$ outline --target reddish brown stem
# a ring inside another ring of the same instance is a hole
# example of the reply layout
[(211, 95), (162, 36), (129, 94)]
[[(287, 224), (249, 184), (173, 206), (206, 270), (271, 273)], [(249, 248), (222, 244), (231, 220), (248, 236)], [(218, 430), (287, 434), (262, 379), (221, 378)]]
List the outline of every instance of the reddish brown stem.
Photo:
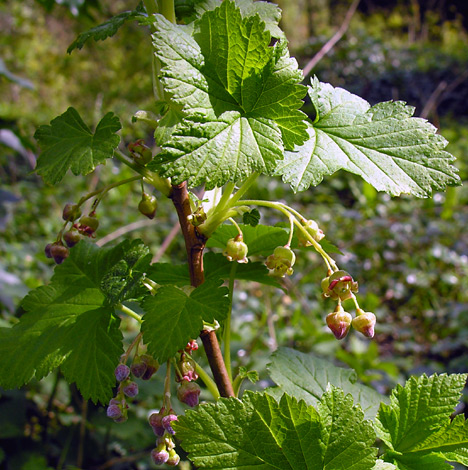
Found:
[[(178, 185), (173, 185), (172, 192), (170, 196), (176, 209), (185, 242), (189, 267), (190, 278), (192, 286), (196, 287), (204, 283), (203, 252), (207, 239), (201, 234), (197, 232), (195, 228), (189, 221), (188, 217), (191, 213), (189, 198), (186, 184), (185, 182)], [(235, 396), (232, 384), (228, 375), (215, 331), (209, 331), (203, 330), (200, 334), (215, 382), (222, 397), (231, 397)]]

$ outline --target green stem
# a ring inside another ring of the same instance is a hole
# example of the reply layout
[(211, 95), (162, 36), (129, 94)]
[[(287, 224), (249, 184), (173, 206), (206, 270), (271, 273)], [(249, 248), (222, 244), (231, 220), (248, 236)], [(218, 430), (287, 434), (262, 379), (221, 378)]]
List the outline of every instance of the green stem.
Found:
[(166, 374), (164, 384), (164, 390), (163, 405), (168, 412), (171, 408), (171, 394), (170, 390), (171, 386), (171, 359), (168, 359), (166, 365)]
[(220, 396), (218, 389), (215, 383), (203, 368), (195, 361), (194, 361), (196, 372), (207, 388), (211, 394), (214, 400), (219, 400)]
[(229, 202), (229, 207), (233, 207), (237, 202), (248, 190), (256, 180), (260, 174), (256, 172), (249, 176), (232, 197)]
[(229, 292), (228, 296), (229, 302), (229, 308), (226, 320), (224, 326), (224, 360), (226, 367), (227, 372), (230, 379), (232, 381), (231, 353), (231, 328), (232, 306), (233, 293), (234, 289), (235, 275), (237, 266), (237, 262), (233, 262), (231, 267), (229, 281)]
[(159, 4), (160, 10), (160, 12), (165, 18), (173, 23), (176, 23), (175, 9), (174, 4), (174, 0), (160, 0)]
[(242, 231), (237, 223), (234, 219), (230, 217), (229, 220), (236, 228), (238, 232), (238, 233), (241, 237), (243, 235)]
[(291, 244), (293, 236), (294, 230), (294, 219), (290, 214), (289, 218), (290, 226), (290, 230), (289, 237), (287, 243), (288, 248)]
[(138, 314), (128, 307), (122, 304), (118, 304), (117, 306), (122, 312), (138, 321), (141, 325), (142, 321), (142, 317)]
[(239, 395), (240, 388), (243, 382), (244, 378), (243, 378), (239, 375), (238, 374), (234, 380), (233, 385), (234, 392), (236, 397), (240, 396)]
[(136, 350), (138, 350), (138, 345), (141, 340), (142, 336), (142, 335), (141, 331), (135, 338), (129, 346), (124, 356), (122, 357), (121, 362), (125, 364), (134, 347), (136, 347)]
[(94, 210), (98, 205), (107, 192), (114, 188), (137, 180), (141, 180), (144, 178), (140, 175), (138, 176), (134, 176), (111, 184), (101, 189), (100, 193), (94, 206)]
[(243, 183), (236, 193), (230, 197), (234, 188), (234, 183), (228, 183), (222, 197), (211, 214), (208, 214), (208, 219), (203, 224), (198, 227), (198, 231), (203, 234), (208, 238), (216, 229), (220, 225), (228, 218), (236, 215), (236, 211), (232, 210), (232, 208), (238, 205), (239, 200), (248, 190), (258, 177), (260, 173), (254, 173)]
[(267, 207), (275, 209), (281, 212), (289, 218), (292, 218), (295, 226), (301, 231), (304, 236), (312, 245), (315, 249), (322, 257), (328, 266), (333, 268), (333, 270), (338, 270), (338, 267), (333, 259), (325, 252), (321, 246), (308, 232), (297, 218), (292, 216), (292, 212), (296, 213), (302, 221), (306, 219), (298, 212), (282, 203), (259, 200), (243, 200), (235, 205), (255, 205)]
[(155, 173), (145, 167), (134, 162), (128, 159), (126, 155), (117, 148), (114, 152), (114, 156), (120, 161), (144, 177), (147, 182), (152, 185), (163, 194), (168, 197), (171, 193), (171, 184), (169, 180), (161, 177)]

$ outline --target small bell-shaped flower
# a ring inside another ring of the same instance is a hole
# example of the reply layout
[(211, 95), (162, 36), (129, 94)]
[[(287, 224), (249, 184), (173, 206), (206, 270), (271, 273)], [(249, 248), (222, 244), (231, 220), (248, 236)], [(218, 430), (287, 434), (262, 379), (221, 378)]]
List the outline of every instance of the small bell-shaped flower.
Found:
[(239, 234), (234, 238), (229, 239), (224, 250), (223, 255), (226, 256), (229, 261), (236, 261), (239, 263), (248, 263), (247, 255), (248, 251), (248, 246), (244, 243), (242, 234)]
[(276, 247), (272, 255), (268, 256), (266, 261), (266, 265), (270, 271), (269, 274), (275, 277), (283, 277), (286, 275), (291, 275), (293, 271), (292, 267), (295, 263), (296, 258), (294, 253), (287, 244), (286, 246), (280, 246)]
[(328, 298), (329, 297), (335, 300), (339, 299), (342, 301), (349, 299), (358, 291), (358, 283), (354, 281), (351, 275), (345, 271), (340, 270), (333, 273), (328, 277), (323, 279), (321, 283), (324, 297)]
[(326, 318), (326, 322), (328, 326), (333, 333), (336, 339), (340, 340), (346, 337), (350, 328), (352, 321), (352, 317), (349, 313), (345, 311), (341, 305), (338, 305), (334, 312), (328, 314)]
[(366, 312), (359, 308), (358, 308), (356, 312), (356, 317), (353, 319), (352, 324), (353, 328), (360, 332), (365, 336), (372, 339), (375, 333), (374, 329), (376, 322), (376, 316), (371, 312)]
[[(317, 223), (313, 220), (308, 220), (302, 223), (307, 232), (314, 240), (318, 242), (324, 238), (325, 236), (324, 232), (320, 229)], [(312, 244), (308, 238), (303, 234), (301, 230), (297, 230), (297, 235), (299, 243), (304, 246), (311, 246)]]

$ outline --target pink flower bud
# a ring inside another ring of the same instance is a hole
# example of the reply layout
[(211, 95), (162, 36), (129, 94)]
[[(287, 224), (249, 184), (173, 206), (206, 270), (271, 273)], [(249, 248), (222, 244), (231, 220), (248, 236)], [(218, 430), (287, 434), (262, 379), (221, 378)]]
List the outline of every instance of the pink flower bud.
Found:
[(357, 309), (357, 316), (353, 319), (352, 324), (353, 328), (360, 332), (365, 336), (369, 338), (373, 338), (374, 334), (375, 334), (374, 329), (376, 322), (376, 317), (373, 313), (369, 312), (365, 312), (361, 309)]
[(352, 321), (352, 316), (347, 312), (339, 305), (334, 312), (327, 314), (326, 321), (328, 326), (338, 340), (343, 339), (347, 335), (351, 325)]
[(199, 402), (199, 396), (201, 391), (199, 385), (195, 382), (190, 382), (183, 380), (177, 392), (177, 396), (180, 401), (190, 406), (191, 407), (195, 407)]

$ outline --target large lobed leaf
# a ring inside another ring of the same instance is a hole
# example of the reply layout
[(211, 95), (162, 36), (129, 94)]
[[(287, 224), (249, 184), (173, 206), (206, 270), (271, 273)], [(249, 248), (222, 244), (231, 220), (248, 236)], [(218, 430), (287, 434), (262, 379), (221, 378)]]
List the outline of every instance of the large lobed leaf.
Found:
[(141, 305), (145, 311), (141, 330), (149, 352), (162, 363), (173, 356), (177, 351), (184, 348), (189, 340), (198, 336), (203, 327), (203, 322), (213, 323), (217, 320), (221, 321), (225, 319), (229, 308), (228, 291), (227, 287), (219, 287), (222, 281), (217, 279), (207, 281), (200, 286), (190, 291), (171, 285), (161, 286), (153, 297), (146, 297)]
[(382, 404), (376, 419), (376, 428), (379, 436), (388, 448), (386, 455), (386, 460), (391, 460), (398, 469), (407, 470), (448, 469), (454, 468), (445, 461), (468, 464), (468, 425), (463, 416), (458, 416), (451, 422), (450, 417), (458, 403), (467, 378), (467, 374), (455, 374), (448, 376), (444, 374), (428, 377), (424, 375), (419, 378), (411, 377), (404, 386), (398, 386), (392, 392), (390, 405)]
[(290, 394), (299, 400), (304, 400), (307, 404), (316, 406), (320, 401), (329, 384), (340, 388), (347, 394), (351, 394), (355, 402), (360, 404), (367, 419), (375, 417), (381, 403), (388, 403), (388, 398), (380, 394), (373, 389), (357, 382), (357, 375), (353, 370), (336, 366), (327, 360), (287, 348), (280, 348), (271, 355), (271, 362), (268, 367), (272, 379), (279, 387), (281, 392)]
[(377, 189), (396, 195), (407, 193), (422, 197), (428, 197), (433, 190), (442, 190), (448, 185), (460, 184), (456, 168), (451, 165), (455, 157), (443, 150), (448, 142), (435, 132), (438, 130), (424, 119), (412, 117), (415, 109), (402, 102), (383, 102), (371, 107), (365, 100), (344, 90), (319, 81), (315, 78), (312, 82), (309, 93), (317, 114), (314, 124), (308, 127), (309, 138), (305, 144), (297, 147), (294, 151), (285, 153), (285, 158), (276, 171), (295, 191), (307, 189), (311, 185), (318, 185), (324, 177), (342, 169), (357, 174)]
[(192, 187), (205, 182), (208, 189), (228, 182), (243, 180), (253, 172), (272, 173), (283, 156), (284, 148), (293, 149), (295, 144), (301, 145), (307, 137), (304, 115), (300, 110), (305, 89), (300, 83), (302, 76), (294, 59), (289, 57), (286, 45), (283, 41), (270, 48), (270, 36), (259, 16), (243, 16), (233, 1), (226, 0), (218, 8), (206, 12), (195, 24), (195, 28), (189, 29), (172, 24), (160, 15), (155, 15), (154, 47), (162, 63), (161, 78), (163, 85), (176, 104), (182, 105), (185, 117), (171, 138), (164, 146), (158, 160), (149, 165), (177, 183), (187, 180)]
[(110, 288), (112, 281), (108, 277), (103, 290), (102, 282), (123, 259), (141, 267), (148, 257), (141, 241), (124, 242), (113, 248), (99, 248), (94, 244), (82, 241), (71, 250), (70, 257), (57, 267), (49, 285), (37, 288), (29, 293), (21, 303), (26, 312), (14, 327), (0, 329), (0, 386), (7, 388), (18, 387), (30, 380), (34, 374), (39, 379), (59, 365), (68, 382), (75, 382), (85, 399), (90, 399), (104, 403), (110, 398), (115, 383), (114, 370), (122, 353), (122, 335), (119, 329), (119, 318), (115, 317), (113, 303), (126, 297), (134, 288), (134, 280), (143, 274), (136, 269), (127, 281), (133, 289), (128, 290), (119, 281), (117, 290)]
[(330, 388), (323, 397), (316, 409), (285, 394), (279, 402), (269, 395), (247, 392), (241, 401), (237, 399), (220, 399), (217, 403), (200, 406), (197, 411), (188, 411), (186, 416), (180, 417), (175, 426), (178, 437), (182, 439), (182, 445), (197, 468), (213, 470), (231, 469), (236, 470), (305, 470), (340, 469), (358, 470), (373, 469), (376, 462), (377, 449), (372, 446), (376, 437), (371, 424), (363, 419), (363, 414), (358, 406), (353, 406), (352, 398), (336, 388)]
[(120, 139), (116, 132), (120, 131), (121, 125), (119, 119), (111, 112), (107, 113), (98, 124), (93, 135), (89, 128), (83, 121), (75, 108), (71, 107), (66, 112), (51, 121), (50, 125), (39, 126), (34, 136), (41, 148), (41, 152), (37, 161), (36, 172), (42, 176), (47, 183), (54, 184), (59, 183), (70, 168), (75, 175), (85, 175), (94, 170), (97, 165), (102, 163), (108, 158), (112, 157), (114, 150), (119, 143)]

